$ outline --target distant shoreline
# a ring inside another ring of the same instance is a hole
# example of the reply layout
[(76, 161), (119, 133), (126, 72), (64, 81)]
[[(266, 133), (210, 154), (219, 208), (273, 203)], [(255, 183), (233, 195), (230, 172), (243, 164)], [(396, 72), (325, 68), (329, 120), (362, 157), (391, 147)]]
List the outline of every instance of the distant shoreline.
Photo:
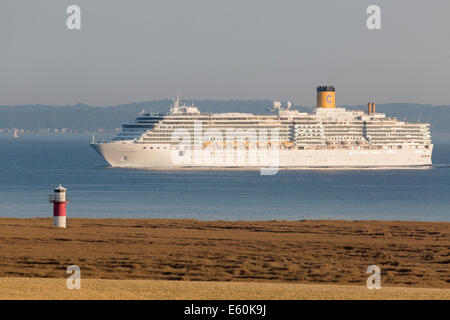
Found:
[[(59, 130), (63, 129), (81, 132), (96, 132), (101, 131), (112, 133), (119, 128), (124, 121), (131, 121), (143, 110), (147, 112), (166, 112), (171, 102), (168, 98), (154, 101), (136, 102), (113, 106), (94, 107), (83, 104), (61, 106), (35, 105), (0, 106), (0, 129), (14, 129), (36, 131)], [(410, 122), (429, 122), (432, 126), (432, 139), (434, 143), (442, 143), (435, 140), (438, 135), (442, 135), (441, 141), (448, 140), (449, 135), (448, 124), (450, 120), (450, 106), (446, 105), (433, 106), (429, 104), (406, 103), (377, 103), (377, 112), (394, 116), (399, 119), (405, 119)], [(210, 100), (186, 99), (187, 104), (193, 103), (206, 113), (229, 112), (264, 113), (266, 108), (272, 105), (272, 100)], [(358, 105), (340, 105), (350, 110), (367, 110), (367, 104)], [(315, 107), (295, 105), (293, 107), (302, 112), (311, 112)]]

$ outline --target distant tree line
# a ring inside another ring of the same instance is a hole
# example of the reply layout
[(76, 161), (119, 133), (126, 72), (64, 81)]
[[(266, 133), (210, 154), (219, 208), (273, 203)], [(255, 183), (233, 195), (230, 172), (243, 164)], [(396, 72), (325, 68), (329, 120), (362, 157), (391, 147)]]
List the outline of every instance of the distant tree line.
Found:
[[(20, 106), (0, 106), (0, 128), (15, 128), (35, 131), (48, 129), (67, 128), (76, 131), (96, 131), (101, 128), (107, 131), (111, 131), (121, 126), (122, 123), (133, 121), (143, 109), (146, 112), (166, 112), (171, 102), (169, 99), (156, 101), (132, 103), (123, 105), (103, 107), (95, 107), (82, 104), (67, 106), (30, 105)], [(384, 113), (399, 120), (405, 119), (412, 122), (431, 122), (433, 132), (450, 133), (450, 106), (436, 106), (420, 104), (401, 103), (381, 104), (376, 105), (376, 111)], [(185, 101), (189, 105), (193, 103), (203, 112), (233, 112), (268, 113), (267, 109), (272, 106), (272, 101), (266, 100), (237, 100), (223, 101), (203, 100)], [(304, 113), (313, 111), (312, 107), (293, 106)], [(345, 106), (346, 108), (356, 110), (367, 110), (367, 105), (361, 106)]]

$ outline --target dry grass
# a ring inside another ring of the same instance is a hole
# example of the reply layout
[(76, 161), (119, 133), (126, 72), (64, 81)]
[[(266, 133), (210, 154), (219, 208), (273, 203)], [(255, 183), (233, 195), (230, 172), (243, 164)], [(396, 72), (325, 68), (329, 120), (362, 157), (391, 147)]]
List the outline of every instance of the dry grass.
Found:
[(450, 288), (450, 223), (358, 221), (266, 221), (246, 222), (178, 220), (164, 219), (68, 219), (68, 229), (53, 229), (51, 219), (23, 219), (1, 218), (0, 223), (0, 277), (65, 278), (67, 265), (75, 264), (80, 266), (83, 278), (177, 280), (253, 282), (319, 283), (364, 286), (368, 276), (365, 272), (368, 265), (375, 264), (382, 268), (382, 285), (425, 288)]
[(230, 299), (244, 300), (251, 299), (377, 299), (450, 299), (450, 289), (444, 289), (388, 287), (377, 290), (370, 290), (362, 286), (325, 285), (307, 284), (222, 282), (198, 282), (154, 280), (108, 280), (90, 279), (82, 280), (80, 290), (67, 290), (65, 279), (35, 278), (0, 278), (0, 299), (148, 299), (158, 300), (175, 299), (191, 300)]

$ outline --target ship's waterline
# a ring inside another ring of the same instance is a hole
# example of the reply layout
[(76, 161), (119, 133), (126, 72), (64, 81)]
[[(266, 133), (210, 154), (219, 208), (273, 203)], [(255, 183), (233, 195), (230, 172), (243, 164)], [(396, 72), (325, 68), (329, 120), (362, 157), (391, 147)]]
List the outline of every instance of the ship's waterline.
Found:
[(335, 107), (335, 89), (331, 86), (319, 86), (317, 90), (318, 108), (311, 114), (290, 110), (291, 102), (287, 103), (286, 108), (282, 108), (280, 102), (274, 102), (273, 109), (274, 114), (221, 113), (203, 114), (194, 106), (180, 105), (178, 97), (167, 114), (142, 114), (132, 123), (124, 124), (121, 133), (110, 142), (94, 142), (90, 145), (113, 167), (145, 168), (172, 168), (195, 167), (221, 168), (225, 167), (270, 168), (350, 168), (428, 166), (432, 164), (432, 145), (429, 124), (400, 121), (375, 112), (375, 103), (369, 103), (367, 112), (361, 111), (350, 111)]

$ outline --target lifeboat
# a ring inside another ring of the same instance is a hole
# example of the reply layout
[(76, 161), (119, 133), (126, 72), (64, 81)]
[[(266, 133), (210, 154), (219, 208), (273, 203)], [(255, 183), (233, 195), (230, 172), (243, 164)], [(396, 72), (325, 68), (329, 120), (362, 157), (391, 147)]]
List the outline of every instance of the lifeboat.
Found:
[(293, 147), (294, 145), (294, 143), (290, 141), (286, 141), (282, 143), (284, 147)]
[(268, 144), (265, 142), (257, 142), (257, 146), (260, 147), (264, 147)]
[(205, 141), (207, 142), (203, 142), (203, 146), (206, 147), (212, 144), (212, 142), (210, 141)]
[(227, 143), (225, 142), (218, 142), (215, 144), (221, 147), (226, 147), (227, 145)]

